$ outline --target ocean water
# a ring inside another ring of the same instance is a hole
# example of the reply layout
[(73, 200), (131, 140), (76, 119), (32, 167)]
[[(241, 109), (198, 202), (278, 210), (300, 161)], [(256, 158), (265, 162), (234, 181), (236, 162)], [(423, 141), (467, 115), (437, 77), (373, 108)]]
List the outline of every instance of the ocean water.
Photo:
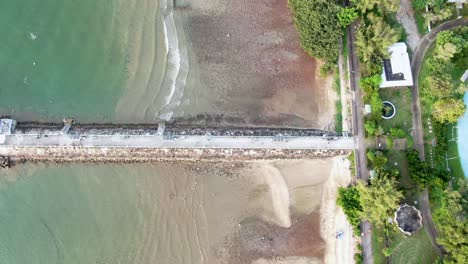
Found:
[[(458, 122), (457, 127), (458, 143), (458, 147), (459, 155), (462, 166), (465, 176), (466, 177), (468, 177), (468, 139), (467, 135), (468, 127), (468, 110), (464, 115)], [(466, 104), (468, 108), (468, 93), (465, 93), (464, 98), (465, 106)]]
[[(10, 115), (19, 120), (60, 120), (65, 116), (74, 117), (83, 122), (131, 121), (136, 122), (151, 121), (159, 118), (159, 112), (168, 105), (176, 93), (175, 88), (176, 84), (184, 86), (183, 76), (177, 77), (183, 63), (180, 57), (179, 43), (172, 11), (174, 1), (160, 0), (18, 0), (5, 0), (0, 2), (0, 74), (0, 112), (4, 115)], [(135, 108), (134, 105), (143, 105), (143, 108)], [(122, 110), (118, 110), (120, 103)], [(126, 105), (123, 101), (129, 101)]]

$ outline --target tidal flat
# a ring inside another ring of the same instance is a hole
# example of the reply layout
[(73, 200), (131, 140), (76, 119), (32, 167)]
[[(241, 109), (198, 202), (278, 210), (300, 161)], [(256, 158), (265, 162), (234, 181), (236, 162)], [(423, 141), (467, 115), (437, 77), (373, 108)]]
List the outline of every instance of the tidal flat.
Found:
[(340, 215), (335, 213), (334, 184), (345, 184), (343, 176), (347, 169), (342, 157), (322, 160), (220, 163), (201, 162), (134, 164), (42, 164), (27, 163), (0, 172), (0, 206), (2, 213), (1, 223), (0, 254), (1, 261), (7, 263), (131, 263), (137, 264), (150, 263), (266, 263), (282, 260), (286, 263), (318, 263), (344, 254), (334, 252), (334, 233), (336, 228), (346, 228), (345, 222), (339, 222)]

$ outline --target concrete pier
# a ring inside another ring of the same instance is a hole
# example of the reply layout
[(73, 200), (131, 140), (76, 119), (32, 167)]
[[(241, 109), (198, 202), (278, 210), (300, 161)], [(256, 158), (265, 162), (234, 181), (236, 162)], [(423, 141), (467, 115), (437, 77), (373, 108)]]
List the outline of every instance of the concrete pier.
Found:
[(110, 148), (115, 147), (148, 148), (192, 148), (196, 149), (207, 148), (240, 149), (340, 149), (351, 150), (355, 148), (354, 138), (350, 137), (335, 137), (329, 138), (325, 137), (313, 136), (281, 137), (275, 136), (204, 136), (196, 135), (131, 135), (93, 135), (47, 134), (14, 134), (10, 135), (5, 135), (3, 146), (27, 146), (50, 147), (58, 147), (73, 146)]
[(224, 128), (172, 127), (165, 124), (155, 125), (86, 125), (65, 124), (67, 133), (63, 132), (63, 128), (60, 124), (18, 123), (17, 128), (1, 135), (3, 140), (0, 144), (0, 155), (10, 157), (15, 160), (98, 161), (137, 161), (174, 159), (179, 160), (215, 159), (219, 160), (228, 159), (265, 159), (327, 157), (331, 155), (342, 155), (356, 148), (355, 138), (346, 135), (342, 136), (337, 133), (310, 129), (264, 128)]

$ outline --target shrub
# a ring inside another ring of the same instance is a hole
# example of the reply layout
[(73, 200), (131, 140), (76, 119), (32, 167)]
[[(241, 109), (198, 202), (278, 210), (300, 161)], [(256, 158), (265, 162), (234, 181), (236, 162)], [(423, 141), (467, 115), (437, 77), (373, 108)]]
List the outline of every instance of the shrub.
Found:
[(428, 0), (412, 0), (412, 5), (414, 9), (424, 9), (427, 4)]
[(352, 7), (350, 8), (342, 8), (338, 14), (338, 19), (342, 27), (346, 27), (350, 24), (355, 20), (357, 19), (359, 14), (358, 13), (357, 9)]
[(386, 143), (388, 148), (393, 148), (393, 138), (390, 136), (386, 138)]
[(390, 135), (393, 137), (401, 138), (405, 138), (407, 134), (406, 133), (403, 129), (399, 128), (391, 128), (390, 131)]
[(421, 188), (425, 188), (431, 180), (433, 178), (431, 174), (429, 173), (428, 172), (428, 168), (427, 164), (423, 161), (420, 160), (418, 151), (414, 149), (413, 149), (406, 151), (406, 155), (408, 162), (408, 167), (411, 181), (419, 187)]
[(359, 235), (360, 231), (359, 228), (360, 216), (362, 212), (362, 208), (360, 202), (359, 192), (355, 186), (352, 186), (347, 188), (339, 187), (338, 192), (337, 204), (341, 207), (346, 215), (348, 220), (353, 227), (355, 234)]
[(329, 62), (336, 62), (338, 57), (339, 45), (338, 41), (340, 36), (342, 33), (341, 26), (338, 20), (338, 14), (340, 11), (340, 7), (333, 2), (335, 1), (321, 0), (288, 0), (289, 6), (293, 13), (294, 23), (297, 30), (300, 34), (301, 45), (306, 52), (313, 57), (319, 58)]
[(335, 64), (331, 62), (325, 62), (320, 68), (320, 74), (321, 76), (325, 76), (329, 75), (333, 73), (335, 69)]
[(443, 123), (454, 123), (464, 114), (466, 107), (462, 99), (447, 98), (449, 99), (442, 99), (435, 102), (433, 106), (433, 110), (432, 115), (436, 121)]

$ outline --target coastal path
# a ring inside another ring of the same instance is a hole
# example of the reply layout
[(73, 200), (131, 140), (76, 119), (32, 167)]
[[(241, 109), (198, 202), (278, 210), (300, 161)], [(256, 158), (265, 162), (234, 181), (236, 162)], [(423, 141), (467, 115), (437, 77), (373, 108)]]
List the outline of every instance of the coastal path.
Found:
[(27, 147), (84, 147), (109, 148), (116, 147), (120, 148), (124, 147), (133, 148), (155, 148), (168, 149), (172, 148), (183, 149), (198, 149), (209, 148), (232, 149), (271, 149), (300, 150), (304, 149), (343, 150), (351, 150), (355, 149), (355, 139), (352, 137), (346, 137), (336, 136), (332, 137), (318, 136), (224, 136), (202, 135), (170, 135), (172, 136), (154, 134), (150, 135), (120, 135), (116, 134), (102, 135), (79, 135), (57, 134), (12, 134), (5, 136), (4, 146)]
[[(352, 116), (353, 134), (356, 135), (356, 142), (357, 146), (355, 156), (355, 162), (357, 178), (367, 182), (369, 178), (369, 172), (367, 168), (367, 163), (364, 128), (364, 120), (363, 105), (361, 91), (359, 84), (360, 75), (359, 64), (355, 42), (356, 40), (355, 31), (357, 28), (357, 22), (353, 22), (347, 29), (347, 38), (349, 57), (348, 61), (350, 74), (350, 87), (353, 94), (352, 103)], [(369, 264), (374, 263), (372, 252), (371, 225), (368, 221), (363, 221), (361, 224), (362, 236), (361, 238), (362, 252), (364, 263)]]

